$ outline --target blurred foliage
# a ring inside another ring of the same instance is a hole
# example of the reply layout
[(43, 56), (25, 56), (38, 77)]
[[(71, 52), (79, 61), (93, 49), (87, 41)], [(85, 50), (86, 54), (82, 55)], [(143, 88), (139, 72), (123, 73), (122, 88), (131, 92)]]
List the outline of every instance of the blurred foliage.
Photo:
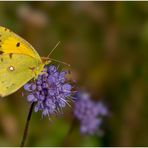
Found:
[[(78, 85), (86, 88), (92, 95), (93, 100), (103, 98), (108, 105), (110, 110), (110, 116), (104, 123), (103, 127), (105, 131), (105, 135), (101, 138), (96, 136), (84, 136), (79, 133), (79, 126), (78, 122), (70, 134), (66, 136), (72, 123), (72, 108), (67, 107), (62, 117), (52, 117), (53, 123), (47, 119), (42, 119), (39, 113), (33, 114), (31, 122), (27, 146), (148, 146), (148, 111), (147, 107), (148, 99), (148, 66), (148, 2), (0, 2), (0, 25), (9, 28), (27, 40), (34, 46), (41, 56), (47, 56), (59, 40), (61, 43), (51, 56), (52, 58), (64, 61), (72, 65), (71, 68), (74, 78), (78, 80)], [(19, 146), (22, 137), (24, 125), (29, 107), (25, 97), (22, 97), (23, 88), (15, 93), (1, 100), (0, 107), (0, 146)]]

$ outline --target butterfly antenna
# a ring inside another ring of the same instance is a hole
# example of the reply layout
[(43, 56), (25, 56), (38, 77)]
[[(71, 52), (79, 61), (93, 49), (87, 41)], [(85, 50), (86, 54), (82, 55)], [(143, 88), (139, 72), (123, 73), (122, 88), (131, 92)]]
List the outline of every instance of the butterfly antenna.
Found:
[(47, 57), (49, 58), (49, 57), (58, 46), (61, 42), (59, 41), (51, 51)]
[(50, 58), (48, 58), (52, 61), (57, 62), (65, 65), (70, 67), (71, 65), (65, 62), (58, 60)]
[(61, 42), (59, 41), (51, 51), (47, 57), (49, 60), (57, 62), (65, 65), (70, 67), (71, 65), (65, 62), (58, 60), (50, 58), (49, 57), (58, 46)]

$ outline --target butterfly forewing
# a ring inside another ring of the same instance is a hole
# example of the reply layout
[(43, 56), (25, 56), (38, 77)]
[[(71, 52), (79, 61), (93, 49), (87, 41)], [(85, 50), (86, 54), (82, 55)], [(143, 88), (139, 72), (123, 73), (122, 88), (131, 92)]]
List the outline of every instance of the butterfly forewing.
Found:
[(10, 30), (6, 28), (0, 26), (0, 53), (16, 53), (23, 54), (34, 57), (36, 59), (40, 61), (41, 63), (41, 59), (40, 57), (36, 51), (31, 45), (32, 44), (30, 44), (22, 38)]

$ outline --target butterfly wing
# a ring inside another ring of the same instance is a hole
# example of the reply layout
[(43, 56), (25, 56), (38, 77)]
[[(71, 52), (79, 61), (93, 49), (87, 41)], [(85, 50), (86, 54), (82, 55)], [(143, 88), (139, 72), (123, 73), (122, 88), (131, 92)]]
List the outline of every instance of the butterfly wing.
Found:
[(40, 62), (41, 62), (41, 58), (40, 57), (36, 51), (29, 43), (19, 36), (10, 30), (4, 27), (1, 27), (0, 25), (0, 54), (15, 53), (21, 54), (28, 55), (35, 58), (36, 59)]
[(10, 56), (9, 54), (5, 54), (2, 56), (0, 56), (0, 96), (3, 97), (13, 93), (14, 92), (24, 85), (27, 82), (37, 75), (35, 73), (36, 70), (34, 69), (39, 67), (38, 66), (35, 60), (30, 56), (23, 55), (19, 54), (14, 54)]
[(0, 96), (4, 97), (14, 92), (22, 86), (28, 81), (34, 77), (36, 77), (42, 70), (44, 65), (40, 57), (34, 48), (26, 41), (8, 29), (0, 26)]

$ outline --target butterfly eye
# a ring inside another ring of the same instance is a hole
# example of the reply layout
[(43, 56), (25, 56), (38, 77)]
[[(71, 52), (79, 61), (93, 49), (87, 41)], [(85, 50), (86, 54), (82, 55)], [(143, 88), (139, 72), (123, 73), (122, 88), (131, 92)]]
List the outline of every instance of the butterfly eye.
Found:
[(14, 67), (12, 66), (11, 66), (7, 68), (11, 71), (14, 71)]

